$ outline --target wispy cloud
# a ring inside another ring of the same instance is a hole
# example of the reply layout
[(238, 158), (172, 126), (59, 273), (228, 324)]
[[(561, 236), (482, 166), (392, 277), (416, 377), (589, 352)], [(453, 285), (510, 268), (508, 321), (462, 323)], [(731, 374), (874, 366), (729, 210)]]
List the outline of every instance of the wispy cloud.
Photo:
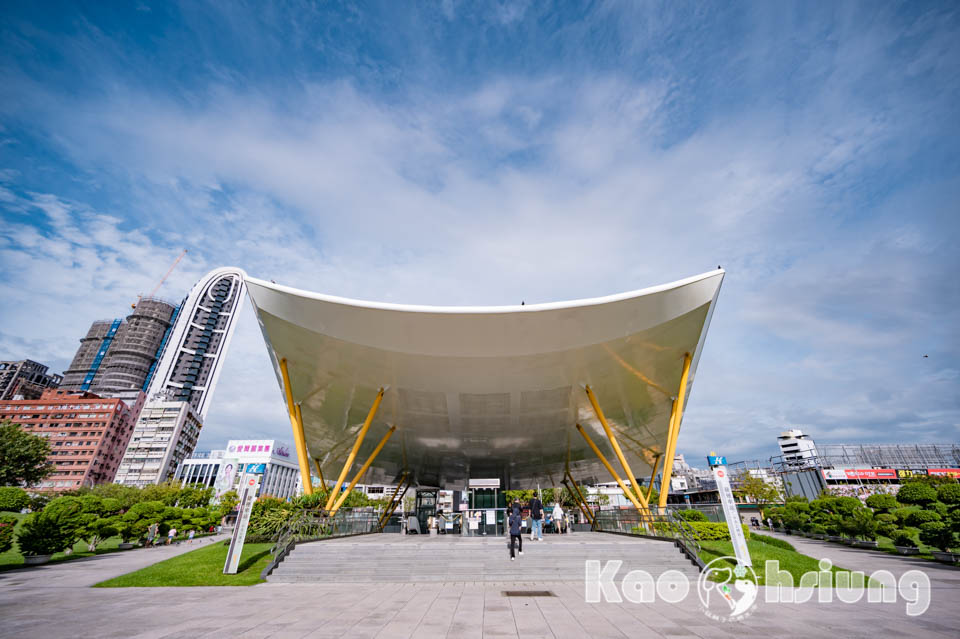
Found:
[[(689, 11), (613, 4), (546, 24), (536, 2), (481, 14), (465, 2), (401, 16), (342, 11), (339, 32), (324, 27), (333, 15), (304, 8), (296, 26), (287, 8), (263, 15), (190, 3), (174, 11), (164, 5), (138, 41), (130, 22), (89, 15), (67, 32), (30, 15), (13, 19), (2, 37), (0, 119), (3, 128), (0, 251), (0, 355), (66, 364), (90, 319), (120, 315), (137, 293), (150, 290), (182, 246), (191, 252), (161, 293), (180, 296), (204, 269), (231, 263), (278, 282), (360, 298), (443, 304), (531, 302), (591, 296), (668, 281), (722, 265), (729, 270), (679, 445), (695, 459), (704, 445), (734, 457), (771, 455), (776, 429), (803, 426), (822, 439), (956, 440), (960, 416), (957, 370), (957, 256), (958, 20), (948, 9), (907, 12), (823, 9), (795, 21), (779, 11)], [(213, 446), (238, 433), (287, 435), (282, 406), (256, 326), (247, 311), (227, 363), (201, 444)], [(218, 23), (219, 47), (196, 36), (210, 32), (211, 19)], [(392, 19), (405, 27), (381, 34), (376, 27)], [(37, 51), (59, 54), (59, 61), (40, 62)], [(85, 68), (79, 86), (66, 72)]]

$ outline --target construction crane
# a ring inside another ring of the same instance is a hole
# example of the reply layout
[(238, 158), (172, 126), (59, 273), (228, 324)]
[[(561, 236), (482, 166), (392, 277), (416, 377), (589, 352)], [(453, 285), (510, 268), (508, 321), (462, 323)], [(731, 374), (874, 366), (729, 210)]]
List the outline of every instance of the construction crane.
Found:
[[(175, 260), (167, 272), (147, 297), (153, 297), (166, 280), (170, 275), (181, 260), (187, 253), (187, 249), (184, 249)], [(138, 295), (137, 302), (131, 304), (131, 308), (136, 308), (137, 305), (143, 297), (142, 295)]]

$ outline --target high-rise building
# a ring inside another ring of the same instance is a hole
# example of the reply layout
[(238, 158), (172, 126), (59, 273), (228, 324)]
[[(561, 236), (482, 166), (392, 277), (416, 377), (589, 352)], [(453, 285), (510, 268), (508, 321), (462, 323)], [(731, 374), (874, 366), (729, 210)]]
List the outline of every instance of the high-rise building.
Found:
[(243, 272), (236, 269), (222, 268), (208, 273), (193, 288), (174, 314), (174, 323), (162, 340), (161, 352), (155, 366), (150, 370), (151, 381), (148, 388), (148, 401), (137, 424), (116, 479), (117, 483), (140, 485), (164, 481), (171, 478), (181, 462), (193, 453), (236, 323), (245, 290)]
[(154, 367), (165, 339), (172, 325), (177, 308), (169, 302), (153, 298), (141, 298), (127, 319), (99, 320), (92, 324), (64, 375), (61, 387), (68, 390), (88, 391), (101, 395), (113, 395), (120, 392), (146, 390)]
[(161, 396), (169, 400), (188, 401), (201, 420), (205, 418), (211, 396), (220, 373), (222, 361), (229, 345), (245, 293), (245, 285), (242, 271), (231, 268), (221, 268), (210, 272), (197, 283), (181, 305), (176, 321), (165, 344), (147, 393), (149, 397)]
[(810, 436), (805, 434), (800, 429), (792, 429), (783, 432), (778, 436), (777, 440), (785, 463), (796, 465), (804, 465), (817, 456), (816, 445)]
[(170, 479), (182, 461), (191, 455), (196, 446), (202, 425), (201, 421), (189, 403), (181, 401), (160, 401), (154, 400), (146, 403), (140, 413), (116, 473), (115, 483), (137, 486), (159, 483)]
[(44, 391), (49, 388), (57, 388), (63, 380), (62, 376), (48, 373), (48, 367), (32, 360), (27, 359), (18, 361), (0, 361), (0, 400), (25, 399), (39, 399)]
[(112, 481), (133, 429), (135, 413), (142, 407), (145, 396), (141, 391), (137, 402), (130, 407), (118, 398), (103, 398), (89, 392), (48, 389), (43, 391), (39, 399), (0, 401), (0, 419), (9, 419), (27, 432), (47, 438), (52, 448), (49, 460), (55, 467), (54, 472), (34, 488), (39, 491), (63, 491)]

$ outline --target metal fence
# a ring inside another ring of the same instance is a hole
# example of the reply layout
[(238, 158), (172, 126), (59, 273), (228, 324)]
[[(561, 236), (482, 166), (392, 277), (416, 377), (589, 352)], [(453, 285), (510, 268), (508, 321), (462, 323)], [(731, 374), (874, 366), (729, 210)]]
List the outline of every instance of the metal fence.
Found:
[(692, 526), (669, 510), (662, 513), (642, 513), (635, 510), (610, 510), (596, 512), (595, 521), (595, 529), (602, 532), (653, 537), (672, 540), (680, 549), (685, 554), (702, 569), (705, 565), (699, 555), (701, 550), (697, 535)]
[(292, 549), (299, 543), (331, 538), (342, 537), (380, 532), (379, 515), (367, 508), (357, 510), (342, 508), (331, 517), (321, 510), (302, 509), (294, 515), (277, 537), (271, 552), (271, 560), (260, 576), (265, 579)]

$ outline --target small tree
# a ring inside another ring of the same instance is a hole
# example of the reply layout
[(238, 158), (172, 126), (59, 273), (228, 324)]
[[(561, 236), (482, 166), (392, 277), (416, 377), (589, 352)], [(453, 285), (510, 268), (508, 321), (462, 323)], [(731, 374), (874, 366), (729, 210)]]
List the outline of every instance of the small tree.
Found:
[(865, 540), (875, 540), (878, 524), (872, 511), (866, 508), (855, 510), (846, 527), (847, 531), (855, 536)]
[(0, 511), (19, 512), (30, 505), (30, 501), (29, 495), (22, 488), (15, 486), (2, 486), (0, 489)]
[(878, 513), (884, 513), (889, 512), (897, 508), (899, 505), (896, 499), (893, 495), (885, 494), (875, 494), (868, 497), (866, 501), (866, 505)]
[(14, 533), (16, 525), (18, 521), (16, 517), (9, 515), (0, 515), (0, 554), (8, 551), (12, 546), (14, 538)]
[(937, 487), (937, 499), (944, 504), (955, 507), (960, 505), (960, 483), (952, 483), (948, 484), (942, 484)]
[(239, 502), (239, 496), (235, 490), (229, 490), (222, 494), (219, 499), (219, 503), (217, 507), (217, 510), (220, 520), (235, 509)]
[(30, 514), (22, 523), (17, 539), (21, 552), (27, 555), (44, 555), (56, 553), (72, 546), (82, 525), (81, 516), (82, 508), (79, 499), (72, 497), (61, 497), (50, 502), (42, 512)]
[(760, 478), (750, 474), (747, 470), (743, 470), (734, 481), (735, 487), (734, 494), (739, 500), (757, 504), (763, 518), (765, 508), (768, 504), (782, 501), (782, 496), (776, 487)]
[(942, 551), (947, 552), (954, 546), (956, 541), (955, 534), (949, 525), (939, 521), (931, 521), (920, 526), (920, 535), (921, 541)]
[(50, 444), (46, 439), (27, 432), (5, 419), (0, 425), (0, 485), (5, 486), (30, 485), (36, 484), (50, 474), (54, 467), (47, 460), (51, 450)]
[(899, 490), (896, 497), (898, 502), (906, 504), (925, 505), (933, 503), (937, 500), (937, 490), (931, 485), (924, 482), (913, 481), (903, 485)]

